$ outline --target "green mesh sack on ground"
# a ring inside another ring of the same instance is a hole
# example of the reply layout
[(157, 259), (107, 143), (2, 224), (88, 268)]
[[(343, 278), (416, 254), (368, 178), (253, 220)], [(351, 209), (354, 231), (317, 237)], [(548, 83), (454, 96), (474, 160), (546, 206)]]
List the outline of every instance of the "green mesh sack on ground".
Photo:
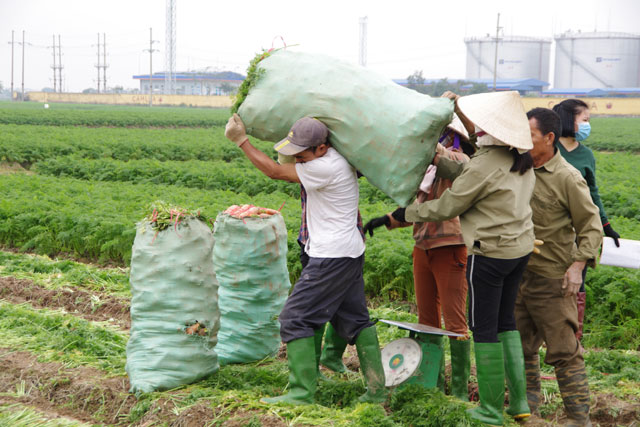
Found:
[[(295, 121), (304, 116), (316, 117), (327, 125), (330, 131), (330, 141), (341, 154), (373, 184), (402, 206), (406, 206), (415, 195), (426, 170), (435, 153), (435, 145), (441, 132), (451, 119), (454, 105), (449, 99), (431, 97), (403, 87), (384, 77), (364, 68), (321, 55), (280, 50), (270, 54), (249, 69), (246, 85), (235, 107), (241, 102), (238, 112), (246, 126), (248, 134), (263, 140), (278, 141), (284, 138)], [(248, 88), (247, 98), (241, 98)]]
[(177, 223), (159, 232), (148, 220), (139, 224), (133, 247), (130, 272), (131, 293), (131, 327), (127, 350), (126, 370), (129, 376), (131, 386), (130, 391), (135, 393), (169, 389), (196, 381), (220, 369), (215, 350), (220, 316), (218, 308), (218, 284), (213, 270), (212, 255), (214, 239), (210, 228), (198, 218), (188, 217), (184, 220), (176, 219)]
[(216, 242), (214, 250), (214, 265), (219, 285), (219, 303), (221, 314), (221, 321), (216, 350), (222, 364), (253, 362), (274, 355), (280, 347), (279, 323), (277, 318), (285, 303), (290, 286), (289, 274), (286, 263), (287, 247), (287, 232), (283, 218), (279, 213), (263, 218), (251, 218), (239, 219), (222, 212), (216, 219), (214, 230)]

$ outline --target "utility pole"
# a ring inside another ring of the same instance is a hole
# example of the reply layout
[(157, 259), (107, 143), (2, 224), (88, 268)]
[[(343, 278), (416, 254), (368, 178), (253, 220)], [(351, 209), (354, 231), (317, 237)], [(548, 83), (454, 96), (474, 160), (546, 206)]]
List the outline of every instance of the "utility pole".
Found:
[(142, 50), (145, 52), (149, 52), (150, 56), (149, 82), (149, 107), (152, 107), (153, 84), (152, 75), (153, 77), (153, 60), (152, 62), (153, 51), (158, 52), (158, 50), (153, 48), (153, 43), (157, 43), (159, 41), (154, 41), (152, 37), (152, 28), (150, 28), (150, 44), (149, 49)]
[(21, 92), (22, 94), (21, 100), (24, 101), (24, 68), (25, 48), (25, 32), (23, 29), (22, 36), (22, 86), (21, 84), (22, 88)]
[(54, 93), (57, 92), (57, 79), (56, 54), (55, 35), (53, 35), (53, 43), (52, 47), (53, 61), (53, 67), (52, 65), (53, 73), (53, 77)]
[(97, 93), (100, 93), (100, 36), (98, 32), (97, 34), (98, 39), (97, 50), (97, 66), (96, 64), (97, 72)]
[(495, 93), (496, 89), (497, 69), (498, 52), (498, 48), (499, 32), (501, 28), (499, 25), (500, 19), (500, 13), (498, 13), (497, 18), (496, 34), (495, 41), (495, 49), (494, 64), (493, 85), (493, 90)]
[(107, 91), (107, 85), (106, 70), (107, 66), (106, 59), (106, 35), (107, 34), (103, 33), (103, 92), (106, 93)]
[(14, 30), (12, 30), (11, 49), (11, 91), (10, 95), (12, 102), (13, 100), (14, 86), (14, 43), (15, 45), (14, 36)]
[(63, 91), (62, 79), (62, 75), (61, 71), (63, 67), (62, 65), (61, 58), (61, 50), (60, 33), (58, 36), (58, 73), (59, 79), (58, 77), (59, 86), (59, 90), (61, 94)]

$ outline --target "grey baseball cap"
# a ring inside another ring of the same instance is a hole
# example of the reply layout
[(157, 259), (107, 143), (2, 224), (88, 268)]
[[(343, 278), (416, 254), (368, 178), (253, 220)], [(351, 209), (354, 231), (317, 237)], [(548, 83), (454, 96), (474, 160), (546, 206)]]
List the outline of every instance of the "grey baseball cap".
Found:
[(274, 149), (278, 152), (284, 155), (295, 155), (311, 147), (315, 147), (327, 142), (328, 135), (329, 131), (325, 124), (315, 118), (309, 117), (305, 117), (296, 121), (285, 138), (274, 145)]

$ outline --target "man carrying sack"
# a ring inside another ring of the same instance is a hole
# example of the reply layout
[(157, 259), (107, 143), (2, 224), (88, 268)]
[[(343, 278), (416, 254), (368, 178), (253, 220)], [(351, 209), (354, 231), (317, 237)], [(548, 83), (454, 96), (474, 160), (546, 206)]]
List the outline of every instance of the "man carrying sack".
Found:
[(527, 388), (527, 400), (532, 413), (538, 412), (541, 399), (540, 371), (538, 351), (544, 341), (547, 348), (545, 362), (554, 366), (567, 417), (567, 426), (590, 426), (589, 415), (589, 390), (581, 346), (575, 334), (578, 328), (578, 315), (576, 305), (576, 295), (582, 282), (582, 272), (586, 265), (595, 266), (595, 260), (602, 241), (602, 228), (598, 209), (592, 201), (588, 186), (578, 171), (563, 158), (557, 147), (561, 131), (561, 122), (557, 114), (549, 109), (535, 108), (527, 113), (534, 147), (531, 151), (536, 178), (536, 182), (531, 202), (535, 236), (544, 241), (539, 253), (533, 252), (523, 275), (515, 307), (516, 326), (521, 336), (524, 356)]
[(279, 317), (281, 339), (286, 343), (290, 374), (289, 379), (289, 392), (281, 396), (262, 399), (267, 403), (312, 404), (317, 385), (317, 367), (320, 355), (316, 350), (317, 337), (322, 338), (324, 324), (330, 322), (338, 334), (349, 343), (355, 344), (368, 391), (358, 399), (363, 402), (383, 402), (386, 398), (385, 381), (376, 329), (370, 320), (364, 293), (363, 267), (365, 246), (357, 224), (359, 194), (356, 171), (328, 142), (328, 129), (321, 121), (308, 117), (302, 118), (293, 125), (287, 137), (273, 147), (279, 154), (294, 156), (296, 163), (278, 164), (251, 144), (247, 138), (244, 123), (235, 113), (226, 124), (225, 136), (238, 145), (253, 164), (268, 177), (302, 184), (307, 192), (306, 220), (309, 236), (304, 248), (309, 258)]

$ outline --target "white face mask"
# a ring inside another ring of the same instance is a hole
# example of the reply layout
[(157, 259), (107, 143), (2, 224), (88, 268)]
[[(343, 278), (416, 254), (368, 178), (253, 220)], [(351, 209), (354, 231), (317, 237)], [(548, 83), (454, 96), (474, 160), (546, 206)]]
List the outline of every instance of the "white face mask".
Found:
[[(488, 146), (506, 146), (511, 149), (515, 149), (508, 144), (507, 144), (497, 139), (490, 135), (485, 133), (484, 135), (478, 137), (476, 145), (479, 147)], [(475, 133), (477, 134), (483, 132), (481, 128), (475, 127)], [(522, 154), (530, 150), (517, 149), (520, 154)]]
[(477, 141), (477, 145), (480, 146), (487, 146), (496, 145), (505, 146), (506, 144), (490, 135), (486, 133), (481, 129), (476, 126), (475, 128), (475, 132), (476, 134), (485, 133), (481, 136), (478, 136)]

